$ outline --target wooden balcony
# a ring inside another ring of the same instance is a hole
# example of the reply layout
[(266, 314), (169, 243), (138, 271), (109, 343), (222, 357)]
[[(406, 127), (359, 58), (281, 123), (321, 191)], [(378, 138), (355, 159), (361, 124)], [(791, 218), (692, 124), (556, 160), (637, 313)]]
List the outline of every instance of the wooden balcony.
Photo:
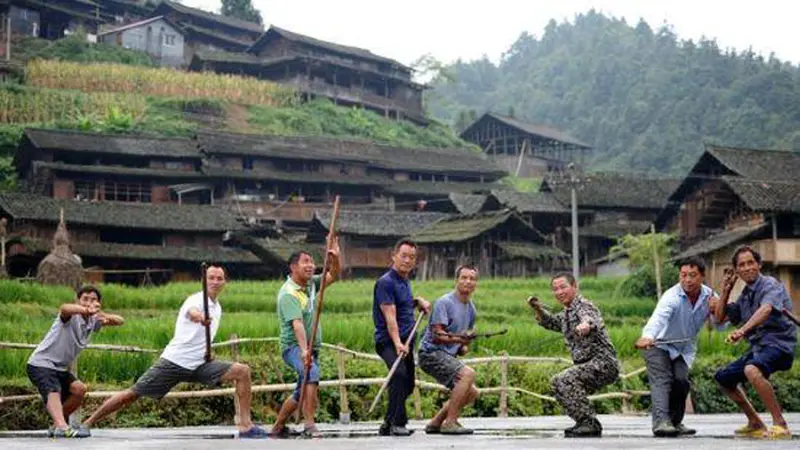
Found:
[[(274, 219), (287, 221), (306, 222), (310, 222), (313, 218), (314, 210), (331, 210), (333, 206), (332, 203), (320, 202), (286, 202), (274, 201), (248, 202), (243, 202), (233, 203), (232, 210), (238, 214), (239, 210), (245, 216), (263, 219)], [(355, 209), (383, 210), (389, 211), (389, 204), (371, 203), (369, 204), (342, 204), (342, 209), (350, 210)]]
[(330, 99), (349, 103), (360, 104), (366, 107), (370, 107), (385, 110), (397, 110), (409, 113), (415, 115), (419, 115), (423, 114), (418, 103), (412, 100), (395, 99), (386, 97), (366, 90), (342, 86), (336, 86), (316, 80), (312, 81), (304, 76), (296, 76), (296, 77), (282, 81), (282, 83), (289, 84), (302, 91)]
[(763, 262), (775, 265), (800, 265), (800, 239), (778, 239), (776, 242), (771, 239), (763, 239), (752, 243), (753, 247), (762, 255)]
[(344, 267), (351, 268), (387, 268), (391, 263), (391, 248), (347, 248), (344, 253)]

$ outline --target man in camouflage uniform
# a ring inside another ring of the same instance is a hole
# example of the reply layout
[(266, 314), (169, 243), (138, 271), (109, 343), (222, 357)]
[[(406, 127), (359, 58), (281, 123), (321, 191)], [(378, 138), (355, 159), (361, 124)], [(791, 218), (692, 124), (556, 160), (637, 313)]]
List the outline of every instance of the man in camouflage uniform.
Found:
[(595, 415), (587, 396), (603, 387), (616, 381), (620, 371), (615, 349), (609, 338), (599, 311), (593, 304), (577, 293), (577, 286), (574, 277), (568, 273), (560, 273), (551, 279), (551, 285), (555, 298), (566, 308), (561, 312), (553, 316), (543, 308), (536, 297), (528, 298), (529, 305), (535, 310), (537, 322), (546, 329), (562, 333), (575, 365), (556, 375), (552, 381), (552, 388), (558, 401), (570, 417), (577, 422), (575, 426), (565, 430), (565, 437), (579, 437), (600, 436), (603, 428)]

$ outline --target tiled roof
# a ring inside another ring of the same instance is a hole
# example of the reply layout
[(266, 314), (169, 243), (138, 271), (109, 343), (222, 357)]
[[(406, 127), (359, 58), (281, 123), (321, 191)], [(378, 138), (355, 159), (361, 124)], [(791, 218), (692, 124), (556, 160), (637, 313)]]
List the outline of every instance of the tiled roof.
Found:
[(514, 238), (519, 239), (526, 239), (530, 241), (541, 241), (542, 237), (538, 232), (527, 224), (517, 213), (507, 210), (494, 211), (468, 215), (450, 216), (437, 221), (417, 232), (412, 233), (410, 237), (420, 244), (438, 244), (460, 242), (475, 238), (489, 231), (510, 221), (514, 222), (515, 231)]
[(154, 12), (161, 15), (165, 9), (171, 9), (177, 12), (209, 20), (251, 32), (256, 32), (260, 33), (264, 31), (264, 27), (258, 23), (250, 22), (205, 11), (201, 9), (189, 7), (173, 1), (162, 0), (161, 4)]
[(769, 224), (764, 223), (752, 226), (721, 232), (707, 237), (676, 255), (673, 259), (677, 260), (693, 256), (703, 256), (728, 246), (739, 242), (758, 232), (767, 228)]
[(26, 128), (24, 135), (35, 147), (43, 149), (52, 149), (125, 155), (155, 156), (167, 158), (200, 158), (200, 154), (194, 142), (188, 139), (155, 137), (138, 135), (134, 136), (115, 134), (92, 133), (79, 131)]
[(500, 204), (518, 211), (522, 213), (569, 213), (570, 209), (559, 201), (554, 194), (547, 192), (535, 192), (525, 193), (512, 190), (496, 190), (491, 192)]
[[(669, 197), (678, 187), (682, 180), (670, 178), (659, 178), (620, 173), (599, 173), (587, 173), (580, 176), (577, 197), (578, 204), (580, 209), (605, 208), (630, 208), (660, 210), (665, 206)], [(560, 183), (557, 179), (550, 177), (543, 182), (540, 191), (551, 191), (562, 204), (567, 205), (571, 204), (571, 187), (566, 183)]]
[[(190, 261), (194, 262), (211, 261), (222, 263), (240, 263), (261, 264), (260, 259), (250, 252), (242, 249), (218, 246), (211, 247), (139, 245), (97, 242), (90, 242), (72, 241), (71, 248), (74, 253), (82, 257), (110, 258), (161, 261)], [(49, 240), (23, 237), (19, 240), (24, 246), (26, 250), (32, 253), (48, 253), (52, 244)]]
[(101, 202), (63, 200), (29, 194), (13, 193), (2, 193), (0, 197), (0, 210), (10, 216), (12, 220), (27, 220), (54, 223), (59, 221), (60, 211), (63, 207), (66, 222), (71, 225), (87, 225), (101, 227), (117, 227), (133, 229), (148, 229), (204, 232), (220, 232), (236, 230), (242, 228), (234, 216), (219, 206), (203, 205), (152, 204), (147, 203)]
[(368, 50), (361, 48), (343, 45), (310, 37), (293, 32), (274, 26), (270, 27), (249, 50), (257, 52), (272, 35), (278, 35), (288, 40), (298, 42), (330, 51), (362, 59), (391, 65), (406, 71), (410, 71), (412, 69), (393, 59), (374, 54)]
[[(340, 211), (336, 227), (338, 232), (349, 234), (367, 236), (402, 237), (420, 230), (433, 223), (449, 216), (448, 214), (432, 212), (397, 212), (349, 210), (345, 209)], [(331, 216), (331, 211), (316, 211), (314, 218), (325, 230), (329, 229)]]
[(578, 147), (591, 148), (590, 145), (571, 136), (566, 133), (551, 127), (543, 125), (524, 122), (514, 118), (490, 112), (488, 112), (469, 125), (461, 135), (462, 137), (466, 137), (473, 126), (477, 124), (486, 118), (496, 120), (506, 125), (532, 135)]

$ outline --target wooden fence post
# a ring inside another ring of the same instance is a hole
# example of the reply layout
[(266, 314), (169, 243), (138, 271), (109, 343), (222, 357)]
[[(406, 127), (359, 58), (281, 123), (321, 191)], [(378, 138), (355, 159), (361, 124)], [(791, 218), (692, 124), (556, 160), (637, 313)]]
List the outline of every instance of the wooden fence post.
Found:
[[(336, 356), (336, 360), (338, 372), (340, 401), (340, 410), (339, 421), (343, 424), (349, 424), (351, 414), (349, 406), (347, 387), (345, 385), (346, 376), (345, 363), (345, 358), (344, 353), (341, 349), (337, 349)], [(345, 347), (340, 342), (339, 347)]]
[[(238, 342), (236, 342), (238, 339), (238, 335), (235, 333), (231, 333), (228, 339), (234, 341), (231, 346), (232, 358), (234, 362), (238, 362), (239, 360)], [(239, 398), (234, 391), (234, 409), (235, 411), (234, 418), (234, 422), (237, 427), (240, 423), (240, 411)], [(237, 382), (233, 381), (234, 390), (237, 386)]]
[(499, 412), (498, 416), (503, 418), (508, 417), (508, 368), (509, 360), (507, 351), (502, 353), (504, 358), (501, 361), (501, 388), (500, 397)]

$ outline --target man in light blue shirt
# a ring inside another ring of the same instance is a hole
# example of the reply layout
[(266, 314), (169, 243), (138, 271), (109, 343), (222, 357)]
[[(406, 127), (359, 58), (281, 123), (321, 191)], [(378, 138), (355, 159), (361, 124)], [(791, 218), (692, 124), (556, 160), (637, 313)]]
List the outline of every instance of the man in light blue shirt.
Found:
[(672, 287), (663, 294), (636, 344), (637, 348), (643, 349), (651, 390), (653, 434), (660, 437), (696, 434), (695, 430), (688, 428), (682, 424), (685, 411), (686, 399), (690, 391), (689, 370), (695, 359), (697, 348), (697, 336), (707, 319), (712, 316), (711, 309), (716, 297), (712, 289), (704, 285), (705, 265), (701, 258), (691, 257), (679, 262), (680, 274), (679, 283)]

